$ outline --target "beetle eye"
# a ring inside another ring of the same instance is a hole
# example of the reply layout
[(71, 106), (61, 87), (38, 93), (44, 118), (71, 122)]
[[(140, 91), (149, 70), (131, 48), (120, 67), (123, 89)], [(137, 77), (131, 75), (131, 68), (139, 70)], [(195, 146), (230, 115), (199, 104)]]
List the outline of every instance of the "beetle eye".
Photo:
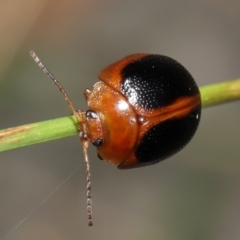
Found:
[(91, 110), (87, 110), (86, 113), (86, 117), (89, 118), (94, 119), (98, 119), (98, 117), (97, 113)]
[(95, 140), (92, 142), (93, 145), (97, 147), (101, 145), (102, 145), (103, 141), (103, 139), (101, 138), (99, 138)]

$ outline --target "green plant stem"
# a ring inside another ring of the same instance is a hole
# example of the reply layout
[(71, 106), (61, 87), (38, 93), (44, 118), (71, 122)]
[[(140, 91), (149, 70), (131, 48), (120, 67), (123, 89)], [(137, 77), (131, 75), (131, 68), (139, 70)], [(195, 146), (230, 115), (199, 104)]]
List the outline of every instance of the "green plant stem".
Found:
[(0, 131), (0, 152), (30, 145), (39, 143), (58, 139), (75, 135), (78, 133), (77, 128), (77, 122), (74, 116), (67, 116), (69, 117), (64, 117), (51, 120), (44, 121), (20, 126), (6, 129)]
[[(61, 118), (45, 121), (25, 125), (2, 130), (0, 132), (0, 152), (35, 144), (48, 141), (55, 140), (61, 138), (72, 136), (78, 134), (77, 126), (77, 122), (74, 116), (70, 116)], [(200, 88), (201, 94), (202, 104), (203, 108), (225, 103), (236, 100), (240, 100), (240, 79), (235, 79), (237, 80), (233, 80), (215, 84), (204, 86)]]
[(240, 79), (237, 79), (224, 82), (209, 85), (201, 87), (200, 90), (201, 94), (202, 106), (204, 108), (213, 106), (233, 101), (238, 100), (240, 100)]

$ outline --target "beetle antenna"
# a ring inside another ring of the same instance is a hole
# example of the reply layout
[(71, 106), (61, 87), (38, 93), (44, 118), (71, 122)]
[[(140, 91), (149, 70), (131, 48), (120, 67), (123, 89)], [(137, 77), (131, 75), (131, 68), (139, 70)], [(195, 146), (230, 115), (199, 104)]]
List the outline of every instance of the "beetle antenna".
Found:
[(82, 141), (83, 146), (83, 150), (85, 161), (86, 166), (87, 180), (87, 188), (86, 186), (87, 194), (87, 208), (88, 220), (88, 224), (91, 228), (93, 226), (92, 217), (92, 205), (91, 188), (91, 178), (90, 163), (87, 150), (89, 143), (89, 141), (83, 138)]
[(54, 83), (62, 93), (64, 98), (67, 102), (74, 116), (76, 117), (79, 124), (78, 128), (79, 132), (80, 139), (83, 147), (83, 152), (86, 165), (87, 181), (87, 188), (86, 186), (87, 192), (87, 204), (88, 224), (91, 228), (93, 224), (92, 221), (92, 208), (91, 187), (91, 180), (90, 163), (87, 150), (88, 148), (89, 143), (86, 132), (85, 121), (85, 113), (80, 110), (75, 110), (75, 109), (71, 101), (66, 93), (64, 89), (59, 82), (53, 75), (44, 65), (34, 51), (30, 51), (30, 55), (33, 59), (43, 71)]

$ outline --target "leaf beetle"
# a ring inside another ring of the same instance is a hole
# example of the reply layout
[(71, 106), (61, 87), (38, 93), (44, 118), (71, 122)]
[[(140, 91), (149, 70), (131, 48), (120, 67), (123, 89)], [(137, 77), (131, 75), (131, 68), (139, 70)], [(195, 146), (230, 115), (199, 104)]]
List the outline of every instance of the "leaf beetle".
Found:
[(190, 73), (177, 61), (169, 57), (161, 55), (141, 53), (130, 55), (110, 65), (101, 71), (98, 77), (101, 80), (94, 84), (93, 88), (84, 90), (84, 95), (89, 108), (86, 112), (80, 110), (76, 110), (67, 95), (65, 91), (58, 81), (42, 63), (35, 53), (31, 51), (30, 54), (38, 65), (59, 88), (72, 111), (73, 115), (75, 115), (79, 124), (78, 129), (83, 148), (87, 171), (87, 201), (88, 225), (92, 227), (91, 176), (87, 149), (90, 142), (97, 147), (98, 157), (116, 166), (120, 169), (126, 169), (140, 167), (157, 163), (171, 156), (179, 151), (191, 140), (195, 133), (199, 124), (201, 113), (201, 98), (199, 88)]
[(109, 66), (99, 73), (99, 77), (100, 81), (95, 84), (92, 90), (85, 90), (85, 97), (90, 110), (87, 111), (86, 118), (84, 124), (86, 124), (88, 138), (97, 148), (99, 158), (117, 166), (121, 169), (125, 169), (139, 167), (156, 163), (167, 158), (181, 150), (192, 138), (199, 124), (201, 112), (201, 102), (199, 90), (193, 78), (190, 74), (181, 64), (169, 57), (155, 54), (135, 54), (126, 57)]

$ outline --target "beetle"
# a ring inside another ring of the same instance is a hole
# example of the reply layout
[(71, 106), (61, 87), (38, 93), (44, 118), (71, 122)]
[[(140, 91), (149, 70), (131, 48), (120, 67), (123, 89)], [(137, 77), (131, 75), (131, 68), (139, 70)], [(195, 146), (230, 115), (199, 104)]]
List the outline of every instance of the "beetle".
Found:
[(78, 128), (84, 152), (85, 160), (87, 167), (87, 198), (89, 226), (92, 226), (91, 187), (91, 177), (87, 149), (90, 142), (97, 147), (98, 157), (116, 166), (120, 169), (126, 169), (140, 167), (157, 163), (171, 156), (179, 151), (191, 140), (195, 133), (199, 124), (201, 113), (201, 98), (199, 88), (190, 73), (177, 61), (169, 57), (156, 54), (149, 54), (141, 53), (130, 55), (110, 65), (101, 71), (98, 77), (101, 80), (94, 84), (93, 88), (84, 90), (84, 95), (89, 108), (86, 112), (75, 109), (61, 85), (42, 63), (35, 53), (31, 51), (31, 55), (35, 61), (42, 69), (54, 82), (59, 88), (72, 111), (76, 117), (79, 124)]
[(85, 123), (87, 128), (87, 137), (97, 148), (99, 158), (118, 166), (119, 169), (125, 169), (145, 166), (153, 164), (165, 159), (176, 153), (184, 147), (192, 138), (199, 124), (201, 112), (201, 104), (200, 93), (197, 85), (190, 73), (179, 63), (175, 60), (166, 56), (151, 54), (133, 54), (122, 59), (112, 64), (99, 73), (99, 77), (100, 81), (95, 84), (92, 90), (87, 89), (84, 94), (88, 105), (90, 109), (86, 113)]

